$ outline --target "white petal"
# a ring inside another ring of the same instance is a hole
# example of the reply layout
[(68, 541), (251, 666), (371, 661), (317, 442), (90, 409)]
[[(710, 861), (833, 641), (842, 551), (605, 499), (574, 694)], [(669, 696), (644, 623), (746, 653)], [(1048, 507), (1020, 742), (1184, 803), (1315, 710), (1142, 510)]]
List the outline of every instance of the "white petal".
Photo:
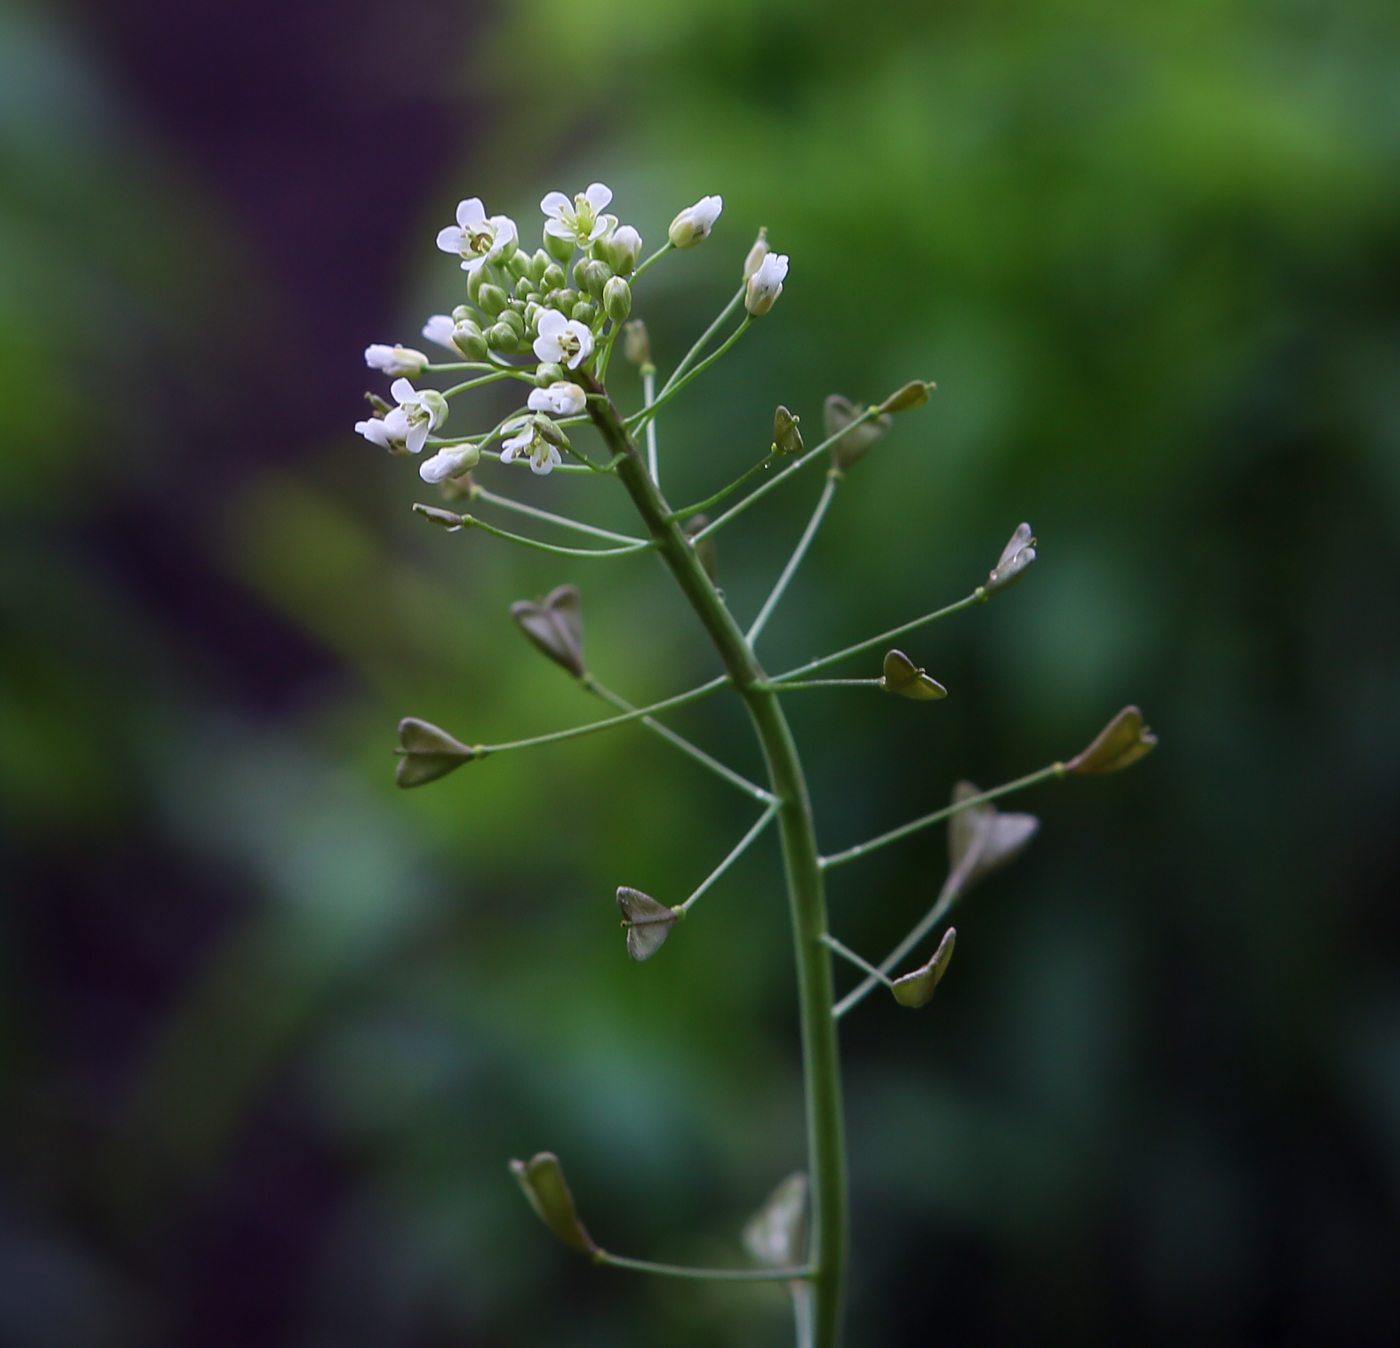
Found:
[(722, 196), (715, 195), (702, 198), (695, 208), (697, 214), (707, 230), (711, 228), (721, 213), (723, 208)]
[(441, 250), (455, 255), (461, 252), (463, 241), (463, 231), (457, 226), (448, 226), (440, 230), (436, 239), (437, 247)]
[(384, 371), (388, 371), (397, 366), (394, 348), (385, 344), (372, 344), (365, 349), (364, 355), (366, 364), (369, 368)]
[(540, 335), (554, 337), (563, 332), (568, 326), (569, 322), (562, 313), (554, 309), (545, 309), (539, 315), (537, 321), (537, 329)]
[(610, 188), (599, 182), (595, 182), (588, 187), (585, 194), (585, 198), (596, 212), (602, 212), (611, 201), (614, 195)]
[(405, 378), (398, 378), (391, 386), (391, 396), (400, 404), (417, 401), (417, 394), (409, 380)]
[(482, 201), (478, 197), (461, 201), (458, 206), (456, 214), (457, 223), (464, 230), (471, 228), (478, 228), (484, 223), (486, 216)]
[(476, 273), (486, 262), (486, 257), (474, 257), (472, 258), (463, 260), (461, 264), (461, 269), (471, 274)]
[(389, 448), (390, 444), (383, 419), (372, 418), (368, 420), (355, 423), (354, 429), (368, 441), (382, 448)]
[(499, 461), (504, 464), (512, 462), (518, 455), (522, 451), (517, 447), (511, 447), (503, 446), (499, 456)]
[(452, 338), (456, 323), (449, 315), (438, 314), (431, 317), (422, 329), (422, 336), (457, 353), (457, 349), (453, 343)]
[(549, 389), (537, 388), (531, 392), (527, 400), (527, 406), (533, 411), (552, 411), (554, 406)]
[(540, 203), (540, 208), (545, 215), (553, 217), (558, 220), (564, 210), (572, 209), (573, 203), (570, 198), (560, 192), (555, 191), (546, 194)]
[(409, 453), (416, 454), (421, 453), (429, 434), (429, 424), (427, 420), (422, 420), (414, 423), (409, 429), (405, 438), (405, 447)]
[(563, 359), (563, 351), (556, 338), (552, 336), (542, 334), (533, 341), (533, 350), (536, 357), (541, 363), (560, 363)]
[(533, 456), (530, 461), (530, 465), (532, 472), (538, 475), (545, 475), (551, 472), (554, 467), (562, 463), (561, 455), (556, 447), (549, 445), (547, 456)]
[(576, 237), (575, 232), (571, 227), (556, 219), (551, 219), (544, 225), (544, 232), (554, 237), (572, 240)]

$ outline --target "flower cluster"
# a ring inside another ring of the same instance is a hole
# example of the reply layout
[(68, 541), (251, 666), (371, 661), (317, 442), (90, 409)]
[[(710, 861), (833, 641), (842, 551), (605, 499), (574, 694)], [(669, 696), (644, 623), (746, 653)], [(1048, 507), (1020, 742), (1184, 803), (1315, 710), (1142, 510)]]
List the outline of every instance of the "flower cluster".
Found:
[[(631, 313), (631, 282), (639, 268), (643, 241), (638, 231), (607, 211), (614, 194), (596, 181), (574, 197), (551, 191), (542, 200), (542, 246), (531, 252), (522, 245), (518, 224), (506, 215), (488, 215), (480, 197), (460, 201), (454, 223), (438, 231), (437, 248), (460, 259), (469, 298), (448, 314), (434, 314), (421, 329), (423, 338), (451, 353), (452, 363), (435, 367), (423, 352), (402, 345), (374, 344), (365, 349), (366, 365), (393, 378), (394, 406), (371, 396), (375, 414), (355, 427), (368, 441), (397, 453), (419, 454), (429, 442), (438, 450), (419, 466), (424, 481), (438, 482), (470, 469), (493, 438), (501, 436), (500, 461), (525, 460), (536, 473), (549, 473), (571, 447), (562, 426), (586, 411), (586, 386), (595, 372), (601, 380), (613, 342)], [(429, 440), (447, 418), (447, 398), (466, 387), (500, 379), (524, 380), (534, 386), (526, 405), (485, 436)], [(766, 313), (781, 292), (788, 259), (767, 253), (766, 246), (745, 264), (746, 307), (751, 316)], [(679, 213), (669, 228), (667, 248), (689, 249), (706, 239), (723, 209), (720, 196), (707, 196)], [(444, 368), (484, 371), (444, 394), (416, 390), (411, 382), (430, 370)]]

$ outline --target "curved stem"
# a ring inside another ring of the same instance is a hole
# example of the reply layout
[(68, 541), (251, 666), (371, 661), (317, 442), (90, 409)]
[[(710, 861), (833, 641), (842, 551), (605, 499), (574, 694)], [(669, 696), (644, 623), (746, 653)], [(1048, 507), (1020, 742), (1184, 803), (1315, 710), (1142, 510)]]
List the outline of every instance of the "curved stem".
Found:
[(474, 516), (464, 514), (461, 518), (463, 526), (481, 529), (491, 535), (538, 550), (560, 555), (584, 557), (612, 557), (631, 554), (650, 549), (655, 545), (648, 540), (638, 540), (621, 547), (597, 549), (582, 549), (550, 544), (500, 529)]
[(835, 679), (819, 679), (795, 681), (770, 681), (767, 685), (769, 690), (777, 692), (793, 692), (816, 688), (840, 686), (844, 687), (865, 686), (881, 687), (884, 683), (883, 678), (837, 678)]
[[(768, 468), (778, 455), (770, 451), (769, 455), (746, 471), (738, 478), (705, 500), (672, 512), (671, 519), (681, 520), (702, 512), (726, 498), (756, 474)], [(648, 422), (648, 433), (654, 423)]]
[[(811, 1348), (837, 1348), (840, 1342), (848, 1233), (848, 1201), (843, 1108), (830, 953), (822, 941), (827, 925), (824, 889), (809, 794), (800, 759), (777, 695), (766, 688), (764, 672), (652, 478), (619, 413), (608, 399), (589, 400), (590, 415), (617, 462), (617, 472), (647, 526), (660, 555), (708, 633), (748, 711), (767, 763), (771, 789), (779, 802), (777, 814), (794, 939), (803, 1052), (811, 1210)], [(591, 393), (606, 392), (591, 380)]]
[(733, 1270), (698, 1268), (666, 1264), (620, 1256), (599, 1249), (592, 1256), (594, 1263), (672, 1277), (716, 1281), (764, 1282), (801, 1280), (811, 1277), (813, 1270), (809, 1267), (778, 1269), (739, 1269)]

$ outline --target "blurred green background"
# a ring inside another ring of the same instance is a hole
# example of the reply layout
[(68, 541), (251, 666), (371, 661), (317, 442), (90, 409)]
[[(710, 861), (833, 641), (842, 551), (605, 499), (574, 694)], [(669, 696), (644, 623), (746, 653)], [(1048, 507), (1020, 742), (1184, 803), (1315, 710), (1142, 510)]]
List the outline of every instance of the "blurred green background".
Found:
[[(636, 295), (664, 372), (728, 296), (758, 225), (794, 260), (779, 306), (662, 424), (663, 483), (674, 502), (707, 494), (761, 455), (778, 400), (816, 427), (827, 392), (872, 400), (914, 376), (940, 385), (854, 472), (763, 647), (773, 668), (825, 652), (967, 593), (1023, 518), (1042, 542), (1031, 577), (995, 603), (923, 631), (906, 648), (952, 691), (935, 706), (832, 690), (791, 700), (828, 851), (940, 805), (960, 776), (989, 785), (1076, 751), (1121, 704), (1141, 703), (1163, 746), (1125, 777), (1043, 787), (1016, 803), (1044, 821), (1032, 850), (962, 911), (955, 971), (919, 1016), (874, 999), (845, 1025), (855, 1212), (852, 1344), (1391, 1344), (1400, 1310), (1400, 610), (1400, 11), (1380, 0), (1014, 0), (1001, 4), (405, 0), (0, 5), (0, 796), (5, 905), (0, 935), (0, 1343), (18, 1348), (786, 1344), (791, 1332), (779, 1292), (662, 1285), (586, 1266), (549, 1241), (507, 1177), (508, 1156), (561, 1153), (591, 1229), (613, 1249), (661, 1259), (735, 1261), (743, 1218), (803, 1154), (791, 960), (772, 840), (754, 850), (650, 964), (627, 962), (610, 894), (622, 882), (677, 902), (729, 848), (753, 810), (640, 729), (488, 762), (413, 794), (392, 788), (393, 723), (413, 712), (478, 742), (575, 724), (597, 708), (519, 638), (508, 603), (576, 582), (598, 676), (640, 702), (708, 677), (713, 659), (653, 561), (570, 562), (430, 529), (408, 513), (423, 484), (354, 436), (368, 341), (404, 341), (460, 296), (461, 274), (432, 245), (458, 198), (477, 194), (533, 232), (539, 196), (601, 178), (652, 246), (678, 207), (716, 191), (726, 207), (713, 239), (650, 273)], [(931, 831), (831, 877), (835, 932), (875, 958), (923, 911), (944, 876), (945, 838)], [(721, 580), (740, 619), (753, 615), (820, 489), (818, 471), (720, 536)], [(490, 486), (615, 527), (628, 517), (609, 484), (490, 470)], [(760, 770), (741, 715), (719, 698), (673, 721), (747, 773)]]

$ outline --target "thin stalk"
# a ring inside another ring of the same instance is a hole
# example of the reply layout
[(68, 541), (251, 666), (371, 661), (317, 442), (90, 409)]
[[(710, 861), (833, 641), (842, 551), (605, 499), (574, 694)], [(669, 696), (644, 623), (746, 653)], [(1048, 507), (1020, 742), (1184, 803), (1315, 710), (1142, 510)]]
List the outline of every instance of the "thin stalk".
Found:
[(629, 284), (634, 286), (637, 279), (654, 263), (675, 247), (669, 241), (641, 263), (629, 279)]
[(1064, 763), (1056, 762), (1035, 772), (977, 795), (969, 797), (839, 853), (819, 858), (819, 866), (824, 870), (847, 863), (970, 808), (1038, 783), (1052, 777), (1062, 777), (1066, 771)]
[(782, 803), (774, 800), (751, 828), (718, 866), (684, 902), (676, 906), (676, 911), (682, 914), (686, 913), (751, 845), (771, 821)]
[(938, 899), (928, 912), (877, 967), (862, 965), (870, 976), (844, 997), (833, 1009), (833, 1017), (839, 1019), (852, 1009), (880, 984), (890, 985), (889, 973), (938, 923), (952, 908), (961, 894), (961, 887), (955, 883), (957, 875), (951, 875), (940, 892)]
[[(611, 474), (612, 468), (607, 465), (566, 464), (555, 465), (552, 471), (561, 473), (599, 475)], [(482, 449), (482, 457), (499, 460), (500, 450)], [(461, 441), (453, 443), (465, 443)]]
[[(646, 422), (646, 444), (648, 469), (654, 483), (659, 486), (659, 469), (656, 420), (652, 418)], [(648, 362), (642, 369), (644, 404), (645, 409), (651, 408), (655, 401), (655, 367)]]
[(654, 544), (647, 540), (636, 540), (622, 547), (599, 549), (579, 549), (546, 543), (500, 529), (474, 516), (464, 514), (461, 518), (464, 527), (478, 528), (494, 536), (537, 550), (559, 555), (596, 558), (621, 556), (653, 548)]
[(452, 397), (464, 391), (489, 383), (496, 382), (504, 378), (514, 377), (511, 371), (498, 370), (492, 373), (461, 383), (443, 391), (441, 395), (445, 398)]
[(774, 677), (773, 683), (786, 682), (800, 678), (808, 673), (864, 651), (985, 601), (987, 597), (986, 591), (980, 585), (972, 594), (961, 600), (827, 656), (816, 659)]
[(643, 409), (632, 417), (628, 424), (634, 432), (639, 426), (650, 422), (663, 406), (679, 394), (685, 387), (726, 354), (731, 347), (741, 338), (754, 319), (747, 313), (739, 325), (723, 344), (678, 380), (673, 376), (650, 407)]
[[(671, 516), (672, 520), (681, 520), (699, 513), (713, 506), (730, 495), (755, 475), (769, 467), (778, 455), (771, 453), (749, 469), (738, 478), (705, 500), (672, 512)], [(654, 423), (649, 421), (648, 432)]]
[[(650, 716), (642, 716), (642, 724), (665, 739), (690, 757), (752, 797), (764, 802), (772, 802), (772, 794), (705, 752), (670, 728)], [(589, 673), (581, 680), (587, 689), (611, 704), (625, 711), (635, 710), (629, 702), (602, 685)]]
[(698, 542), (723, 526), (755, 503), (789, 477), (817, 457), (848, 432), (879, 414), (879, 407), (870, 407), (850, 424), (805, 452), (784, 470), (757, 489), (695, 535), (693, 542)]
[(672, 1277), (716, 1281), (757, 1282), (788, 1281), (806, 1279), (814, 1275), (810, 1266), (781, 1269), (744, 1269), (728, 1270), (685, 1267), (625, 1257), (598, 1250), (591, 1256), (594, 1263)]
[[(837, 1348), (840, 1340), (848, 1235), (848, 1200), (839, 1055), (833, 1010), (834, 998), (831, 955), (820, 939), (828, 927), (824, 891), (809, 793), (799, 756), (777, 695), (765, 689), (763, 671), (652, 478), (620, 414), (609, 400), (590, 401), (589, 409), (598, 430), (618, 460), (617, 472), (643, 519), (662, 558), (719, 652), (730, 680), (746, 706), (766, 759), (772, 793), (779, 802), (777, 813), (794, 939), (803, 1053), (811, 1211), (811, 1323), (810, 1348)], [(605, 392), (591, 379), (591, 392)]]
[(695, 361), (713, 336), (743, 299), (746, 287), (746, 283), (740, 287), (731, 300), (713, 321), (675, 368), (662, 389), (662, 398), (666, 396)]
[(806, 554), (827, 512), (839, 481), (839, 475), (833, 470), (827, 477), (825, 485), (810, 519), (792, 555), (746, 635), (746, 640), (752, 645), (760, 634), (780, 600)]
[(795, 681), (770, 681), (766, 686), (771, 692), (793, 692), (815, 688), (868, 686), (881, 687), (885, 681), (881, 678), (849, 678), (847, 679), (822, 679)]
[(546, 511), (495, 493), (474, 483), (472, 493), (473, 498), (564, 528), (596, 537), (640, 547), (647, 545), (646, 541), (607, 530)]
[(654, 713), (697, 701), (729, 683), (728, 675), (722, 675), (705, 684), (649, 706), (585, 725), (521, 740), (492, 745), (473, 746), (476, 757), (566, 740), (597, 732), (645, 717)]
[[(868, 974), (872, 983), (879, 982), (889, 985), (891, 981), (884, 973), (828, 933), (823, 938), (823, 942), (831, 949)], [(833, 1009), (833, 1016), (839, 1016), (841, 1012), (839, 1006)]]

